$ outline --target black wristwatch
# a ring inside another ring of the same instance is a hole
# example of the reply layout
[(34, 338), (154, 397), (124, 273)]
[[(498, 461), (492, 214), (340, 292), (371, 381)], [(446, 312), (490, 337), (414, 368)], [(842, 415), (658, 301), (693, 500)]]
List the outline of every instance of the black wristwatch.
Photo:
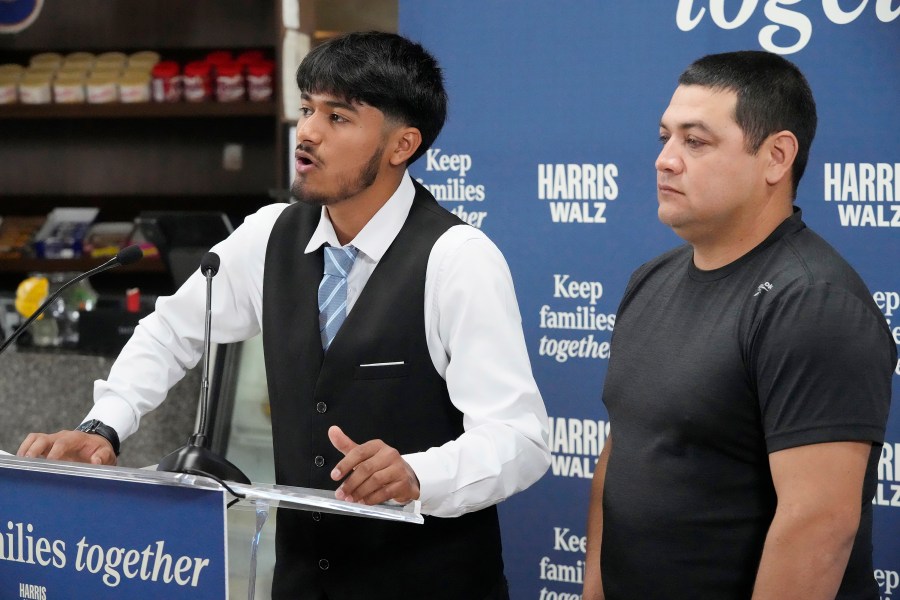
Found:
[(91, 434), (97, 434), (109, 441), (113, 449), (116, 456), (119, 456), (120, 450), (120, 442), (117, 432), (111, 427), (105, 424), (101, 421), (97, 419), (91, 419), (78, 426), (76, 430)]

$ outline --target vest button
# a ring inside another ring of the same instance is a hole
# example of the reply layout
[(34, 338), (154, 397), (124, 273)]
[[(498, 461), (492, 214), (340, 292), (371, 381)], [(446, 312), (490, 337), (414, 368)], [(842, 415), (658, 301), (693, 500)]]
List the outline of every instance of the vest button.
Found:
[(318, 402), (316, 406), (316, 409), (318, 413), (325, 413), (327, 410), (327, 404), (323, 402)]
[(330, 565), (328, 560), (326, 559), (320, 559), (318, 563), (319, 568), (324, 571), (328, 569)]
[(315, 457), (314, 462), (317, 467), (323, 467), (325, 463), (325, 458), (320, 455), (319, 455)]
[(319, 512), (312, 512), (311, 515), (312, 519), (317, 522), (321, 520), (321, 513)]

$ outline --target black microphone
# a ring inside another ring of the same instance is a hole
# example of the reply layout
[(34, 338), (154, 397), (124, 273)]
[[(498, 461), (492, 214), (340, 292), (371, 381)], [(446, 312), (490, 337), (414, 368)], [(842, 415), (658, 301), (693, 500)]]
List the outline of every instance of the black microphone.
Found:
[(86, 278), (113, 268), (134, 263), (143, 258), (143, 252), (138, 245), (133, 245), (120, 250), (116, 256), (99, 266), (77, 276), (60, 287), (56, 292), (49, 296), (27, 320), (8, 338), (4, 341), (0, 349), (0, 355), (27, 329), (29, 325), (41, 315), (58, 297), (62, 292), (70, 286)]
[[(143, 252), (139, 246), (135, 245), (131, 245), (119, 251), (116, 256), (111, 260), (117, 261), (118, 264), (123, 266), (135, 263), (136, 262), (143, 258)], [(103, 264), (100, 268), (104, 268)]]
[(220, 264), (219, 255), (209, 251), (201, 261), (200, 271), (205, 276), (207, 285), (204, 339), (203, 367), (200, 396), (200, 421), (198, 431), (190, 437), (188, 443), (162, 459), (157, 466), (157, 471), (161, 471), (199, 475), (210, 477), (220, 482), (227, 481), (250, 484), (249, 478), (239, 469), (224, 458), (213, 452), (209, 448), (207, 415), (209, 402), (209, 358), (211, 342), (211, 312), (212, 278), (217, 274)]
[(215, 276), (218, 272), (220, 264), (220, 258), (215, 252), (207, 252), (201, 261), (201, 271), (205, 276), (209, 272), (211, 272), (211, 276)]

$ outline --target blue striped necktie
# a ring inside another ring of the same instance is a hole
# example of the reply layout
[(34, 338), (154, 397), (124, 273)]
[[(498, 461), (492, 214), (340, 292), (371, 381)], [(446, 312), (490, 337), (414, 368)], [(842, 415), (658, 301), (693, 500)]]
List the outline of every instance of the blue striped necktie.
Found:
[(323, 349), (327, 350), (346, 317), (347, 299), (347, 277), (357, 256), (358, 249), (352, 246), (340, 247), (325, 246), (324, 251), (324, 274), (318, 289), (319, 320)]

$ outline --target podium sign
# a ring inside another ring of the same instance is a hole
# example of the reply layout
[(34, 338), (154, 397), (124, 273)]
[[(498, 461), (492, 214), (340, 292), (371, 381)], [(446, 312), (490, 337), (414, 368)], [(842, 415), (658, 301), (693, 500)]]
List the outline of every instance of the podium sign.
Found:
[(227, 597), (226, 515), (225, 492), (217, 486), (199, 484), (193, 477), (126, 469), (7, 457), (0, 458), (0, 598), (45, 600), (126, 598), (221, 599)]

